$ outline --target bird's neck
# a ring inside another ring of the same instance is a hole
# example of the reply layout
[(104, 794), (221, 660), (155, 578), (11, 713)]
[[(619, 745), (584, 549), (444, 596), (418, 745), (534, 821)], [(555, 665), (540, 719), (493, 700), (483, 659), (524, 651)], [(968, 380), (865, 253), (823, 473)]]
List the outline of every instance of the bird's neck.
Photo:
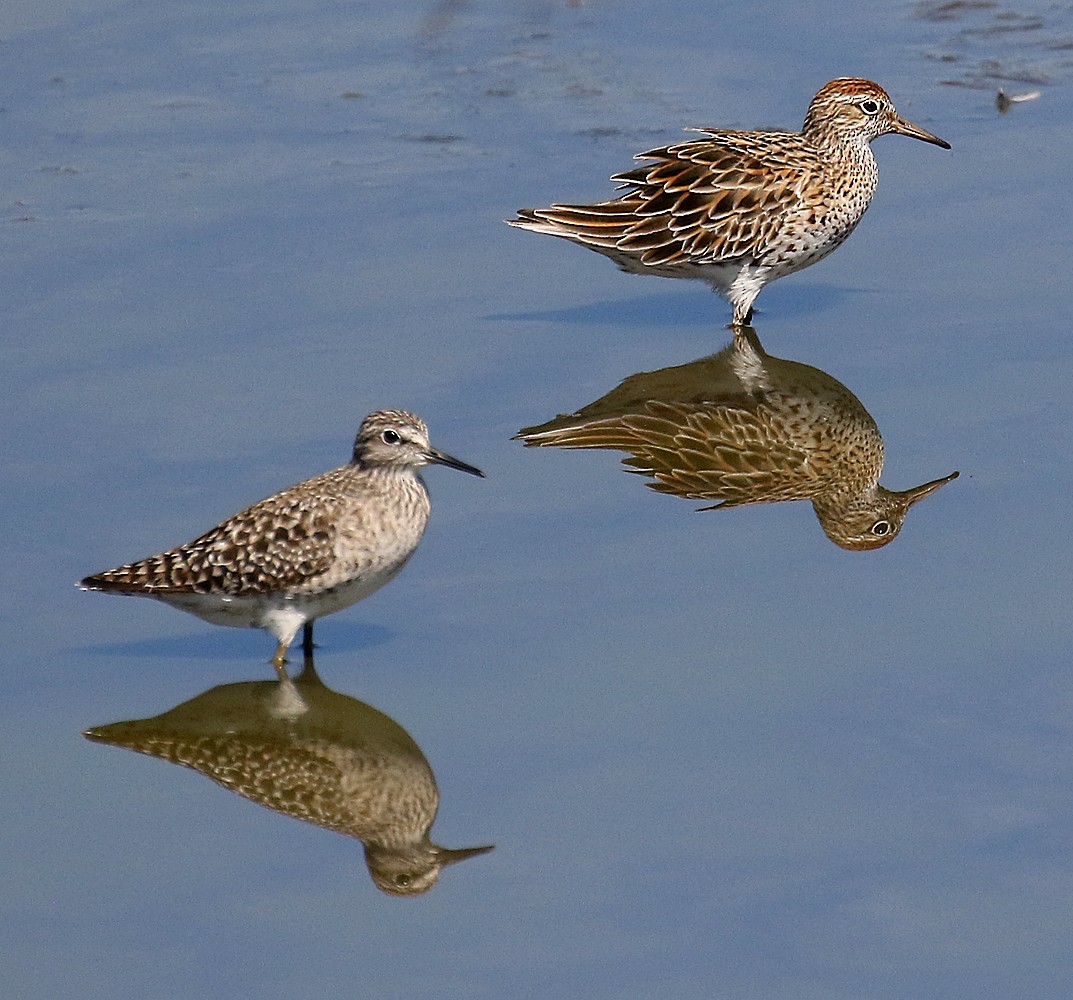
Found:
[(843, 162), (875, 164), (874, 156), (871, 150), (869, 137), (861, 133), (849, 133), (836, 131), (822, 122), (811, 122), (807, 118), (802, 133), (814, 146), (823, 151), (825, 158)]

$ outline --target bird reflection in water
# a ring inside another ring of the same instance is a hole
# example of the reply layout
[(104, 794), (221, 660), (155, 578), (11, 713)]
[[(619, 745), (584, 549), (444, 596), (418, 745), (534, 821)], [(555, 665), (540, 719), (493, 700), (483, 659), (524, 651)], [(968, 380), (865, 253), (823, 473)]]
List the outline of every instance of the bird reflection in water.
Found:
[(226, 788), (268, 808), (358, 839), (364, 844), (365, 861), (375, 885), (388, 894), (406, 896), (424, 893), (436, 883), (442, 867), (492, 850), (492, 846), (450, 850), (431, 843), (429, 835), (440, 798), (432, 770), (418, 746), (401, 726), (371, 706), (325, 687), (308, 655), (301, 673), (294, 680), (247, 682), (217, 686), (155, 718), (114, 723), (89, 729), (84, 734), (89, 740), (122, 747), (195, 769)]
[(865, 550), (883, 547), (898, 535), (910, 507), (958, 476), (957, 472), (906, 491), (891, 491), (877, 484), (884, 462), (883, 441), (877, 425), (856, 397), (830, 375), (811, 366), (766, 355), (753, 328), (736, 328), (733, 341), (720, 352), (685, 365), (632, 375), (605, 396), (574, 413), (520, 431), (517, 437), (529, 446), (616, 449), (629, 453), (623, 462), (631, 472), (652, 477), (651, 489), (697, 500), (718, 500), (709, 509), (788, 500), (811, 500), (821, 525), (830, 540), (848, 550)]

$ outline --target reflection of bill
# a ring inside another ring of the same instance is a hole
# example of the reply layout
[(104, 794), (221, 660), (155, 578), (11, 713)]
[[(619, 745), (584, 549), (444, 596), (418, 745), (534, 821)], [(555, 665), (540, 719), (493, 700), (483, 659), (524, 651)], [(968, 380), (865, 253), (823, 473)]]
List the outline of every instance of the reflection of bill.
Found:
[(350, 463), (285, 489), (237, 513), (198, 538), (175, 549), (83, 578), (82, 589), (154, 598), (214, 624), (245, 628), (265, 628), (278, 642), (272, 662), (282, 680), (285, 676), (285, 656), (300, 630), (306, 653), (313, 649), (313, 621), (362, 600), (392, 580), (407, 563), (420, 542), (430, 514), (429, 493), (417, 470), (429, 464), (444, 465), (483, 478), (483, 472), (431, 446), (425, 422), (405, 411), (381, 410), (367, 416), (358, 430)]
[(884, 462), (884, 445), (876, 423), (853, 394), (827, 373), (803, 364), (766, 355), (752, 328), (737, 328), (732, 343), (718, 353), (685, 365), (632, 375), (605, 396), (575, 412), (518, 432), (525, 445), (622, 450), (630, 471), (649, 476), (654, 490), (697, 500), (716, 500), (714, 508), (793, 500), (811, 500), (824, 532), (835, 544), (850, 550), (870, 550), (888, 544), (899, 533), (910, 506), (958, 476), (957, 472), (906, 491), (891, 491), (877, 484)]
[(491, 850), (491, 846), (452, 850), (431, 843), (429, 833), (438, 809), (439, 795), (433, 773), (419, 747), (401, 726), (371, 706), (327, 688), (319, 679), (310, 656), (296, 680), (234, 683), (215, 687), (155, 718), (120, 722), (88, 729), (84, 735), (93, 741), (122, 747), (195, 769), (226, 788), (271, 809), (361, 840), (364, 846), (366, 864), (376, 886), (392, 895), (417, 895), (435, 885), (442, 867)]

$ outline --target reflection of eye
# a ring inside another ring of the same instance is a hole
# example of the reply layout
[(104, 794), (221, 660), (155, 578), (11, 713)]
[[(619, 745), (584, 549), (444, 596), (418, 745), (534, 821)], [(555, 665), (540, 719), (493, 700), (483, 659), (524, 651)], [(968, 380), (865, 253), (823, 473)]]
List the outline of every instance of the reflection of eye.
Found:
[(884, 520), (880, 520), (873, 525), (870, 530), (872, 534), (881, 537), (887, 535), (891, 529), (890, 523)]
[(874, 115), (878, 113), (880, 109), (880, 105), (877, 101), (870, 99), (866, 99), (860, 103), (860, 107), (863, 112), (868, 115)]
[(400, 435), (396, 431), (388, 429), (383, 431), (381, 437), (384, 443), (390, 444), (392, 445), (400, 443), (401, 439)]
[(407, 874), (400, 874), (394, 877), (394, 884), (398, 887), (403, 888), (408, 887), (411, 883), (411, 876)]

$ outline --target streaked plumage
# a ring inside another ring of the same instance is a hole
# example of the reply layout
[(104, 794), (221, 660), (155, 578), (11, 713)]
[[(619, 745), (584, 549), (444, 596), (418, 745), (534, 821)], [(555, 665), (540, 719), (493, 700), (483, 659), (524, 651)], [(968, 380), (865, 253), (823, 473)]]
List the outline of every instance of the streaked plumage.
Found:
[(564, 238), (605, 254), (626, 271), (705, 280), (733, 305), (733, 325), (750, 323), (754, 299), (765, 284), (820, 260), (845, 240), (863, 216), (877, 187), (878, 170), (869, 142), (883, 134), (898, 133), (949, 149), (949, 144), (899, 116), (884, 88), (867, 80), (841, 77), (826, 84), (812, 99), (801, 133), (692, 129), (707, 137), (650, 150), (634, 158), (650, 162), (612, 177), (625, 190), (619, 197), (592, 205), (555, 204), (548, 208), (520, 210), (510, 225)]
[(362, 841), (368, 870), (378, 888), (393, 895), (416, 895), (433, 887), (443, 866), (489, 851), (493, 848), (445, 849), (431, 842), (430, 832), (439, 804), (439, 793), (432, 770), (417, 744), (400, 725), (373, 707), (327, 688), (318, 678), (310, 655), (301, 674), (294, 680), (235, 683), (216, 687), (156, 717), (115, 723), (88, 729), (84, 735), (92, 741), (118, 746), (192, 768), (226, 788), (262, 806)]
[(518, 432), (525, 445), (623, 450), (629, 454), (623, 461), (630, 471), (652, 477), (651, 489), (692, 499), (718, 500), (714, 508), (790, 500), (810, 499), (823, 529), (833, 542), (849, 550), (866, 550), (884, 546), (898, 535), (910, 506), (956, 477), (957, 473), (906, 491), (893, 492), (877, 484), (884, 462), (883, 440), (874, 421), (851, 391), (826, 373), (804, 364), (767, 356), (751, 328), (738, 327), (733, 342), (717, 354), (685, 365), (631, 376), (609, 394), (576, 412)]
[(402, 411), (387, 410), (370, 413), (357, 432), (351, 463), (290, 487), (238, 513), (186, 545), (82, 579), (82, 589), (155, 598), (218, 625), (264, 628), (278, 640), (274, 663), (281, 672), (287, 649), (304, 626), (307, 646), (312, 644), (312, 620), (350, 606), (389, 582), (409, 560), (422, 536), (431, 510), (428, 492), (416, 470), (429, 463), (446, 465), (477, 476), (484, 473), (430, 446), (426, 425), (418, 417)]

